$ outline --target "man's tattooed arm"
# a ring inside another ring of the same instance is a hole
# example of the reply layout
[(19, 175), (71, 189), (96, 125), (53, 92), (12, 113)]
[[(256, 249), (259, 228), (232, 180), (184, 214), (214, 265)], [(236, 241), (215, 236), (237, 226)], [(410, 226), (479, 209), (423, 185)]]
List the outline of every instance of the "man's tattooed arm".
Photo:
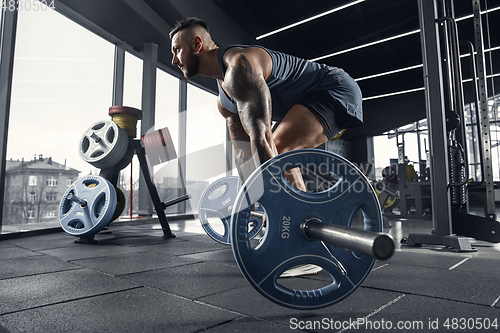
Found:
[(252, 172), (256, 169), (254, 160), (252, 158), (252, 151), (250, 145), (250, 138), (243, 128), (238, 114), (234, 114), (224, 108), (219, 98), (217, 104), (219, 110), (221, 114), (226, 120), (229, 133), (235, 152), (235, 163), (240, 179), (244, 182)]
[[(229, 95), (237, 101), (239, 116), (239, 123), (233, 120), (233, 126), (241, 126), (246, 134), (251, 145), (252, 150), (258, 157), (258, 161), (254, 162), (258, 166), (274, 156), (272, 145), (272, 134), (270, 129), (271, 123), (271, 97), (270, 92), (264, 79), (262, 73), (256, 70), (244, 54), (238, 54), (233, 60), (225, 75), (224, 86)], [(241, 132), (236, 135), (243, 136)]]
[(227, 124), (234, 149), (235, 153), (235, 161), (238, 172), (240, 179), (244, 182), (256, 168), (255, 163), (252, 157), (252, 151), (249, 137), (243, 128), (240, 118), (236, 113), (226, 118)]

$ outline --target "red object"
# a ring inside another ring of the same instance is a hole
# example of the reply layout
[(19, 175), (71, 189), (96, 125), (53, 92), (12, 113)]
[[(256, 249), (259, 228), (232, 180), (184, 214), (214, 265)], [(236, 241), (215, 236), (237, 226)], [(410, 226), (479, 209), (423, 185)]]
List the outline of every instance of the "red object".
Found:
[(133, 179), (132, 166), (132, 162), (131, 160), (130, 167), (131, 171), (130, 178), (130, 219), (134, 218), (133, 217)]
[(112, 116), (115, 114), (126, 114), (131, 115), (137, 117), (138, 120), (142, 119), (142, 111), (138, 109), (132, 107), (122, 106), (111, 106), (109, 109), (109, 115)]

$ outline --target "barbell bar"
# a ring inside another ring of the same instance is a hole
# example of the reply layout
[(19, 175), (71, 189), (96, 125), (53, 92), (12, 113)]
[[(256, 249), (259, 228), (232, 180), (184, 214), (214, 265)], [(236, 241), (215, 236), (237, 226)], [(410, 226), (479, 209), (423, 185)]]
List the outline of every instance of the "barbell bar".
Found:
[(360, 229), (325, 223), (315, 218), (309, 218), (301, 222), (300, 227), (301, 233), (304, 238), (311, 241), (318, 240), (352, 251), (356, 253), (368, 256), (378, 260), (387, 260), (391, 258), (395, 250), (394, 240), (389, 235)]
[(78, 204), (83, 208), (87, 205), (87, 201), (80, 198), (75, 195), (75, 194), (71, 192), (67, 194), (66, 199), (69, 200), (70, 200)]
[[(314, 218), (308, 218), (301, 222), (300, 227), (301, 233), (304, 238), (311, 241), (318, 240), (364, 255), (371, 257), (378, 260), (387, 260), (391, 258), (395, 250), (395, 244), (393, 238), (386, 234), (369, 231), (325, 223), (318, 219)], [(250, 216), (262, 219), (266, 216), (264, 212), (251, 210)]]
[[(304, 238), (311, 241), (318, 240), (364, 255), (371, 257), (378, 260), (387, 260), (391, 258), (395, 250), (395, 246), (393, 238), (386, 234), (373, 232), (364, 230), (336, 225), (324, 223), (318, 219), (314, 218), (308, 218), (301, 222), (300, 227), (301, 233)], [(266, 214), (258, 211), (251, 211), (250, 216), (262, 219)]]

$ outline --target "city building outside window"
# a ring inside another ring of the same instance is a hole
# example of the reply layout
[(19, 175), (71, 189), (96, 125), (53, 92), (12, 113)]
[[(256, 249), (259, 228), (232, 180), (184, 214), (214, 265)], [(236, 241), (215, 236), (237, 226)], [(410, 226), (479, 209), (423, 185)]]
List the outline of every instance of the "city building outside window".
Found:
[(28, 186), (37, 186), (37, 176), (30, 175), (29, 178)]
[(56, 177), (50, 176), (48, 177), (47, 177), (46, 181), (46, 185), (49, 186), (57, 186), (58, 184), (58, 178)]
[(47, 192), (46, 195), (46, 201), (49, 202), (53, 202), (57, 200), (57, 196), (55, 192)]

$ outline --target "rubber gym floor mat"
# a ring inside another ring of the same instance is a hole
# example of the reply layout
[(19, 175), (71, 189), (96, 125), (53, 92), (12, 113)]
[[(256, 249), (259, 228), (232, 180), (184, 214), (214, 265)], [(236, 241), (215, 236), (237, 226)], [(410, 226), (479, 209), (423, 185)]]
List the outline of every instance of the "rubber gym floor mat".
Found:
[(194, 302), (148, 288), (141, 287), (134, 289), (92, 297), (31, 309), (21, 312), (14, 313), (0, 317), (0, 323), (8, 330), (14, 332), (22, 331), (34, 333), (85, 332), (187, 332), (202, 331), (209, 327), (213, 327), (232, 320), (240, 316), (230, 312)]
[(36, 251), (40, 250), (53, 249), (61, 247), (66, 247), (70, 244), (73, 243), (76, 238), (62, 232), (50, 234), (41, 235), (30, 237), (24, 237), (15, 239), (11, 239), (0, 242), (0, 247), (2, 243), (3, 243), (21, 247), (25, 249)]
[(198, 260), (213, 262), (221, 263), (237, 267), (237, 263), (236, 262), (233, 254), (231, 248), (227, 247), (229, 248), (217, 250), (204, 252), (193, 254), (178, 256), (181, 258), (188, 258)]
[[(203, 332), (213, 333), (232, 333), (236, 332), (241, 333), (269, 332), (278, 333), (291, 332), (290, 325), (281, 324), (265, 321), (260, 319), (248, 317), (240, 317), (242, 318), (237, 318), (226, 323), (212, 327)], [(304, 330), (294, 329), (293, 332), (305, 332)]]
[(118, 256), (111, 256), (71, 261), (78, 265), (116, 276), (146, 271), (172, 267), (192, 264), (200, 261), (186, 258), (181, 258), (171, 255), (167, 255), (154, 251), (145, 251), (143, 252), (126, 254)]
[(389, 264), (377, 270), (373, 271), (365, 282), (362, 287), (372, 288), (404, 293), (408, 294), (426, 296), (442, 299), (460, 301), (475, 304), (490, 305), (500, 293), (500, 286), (498, 283), (498, 275), (488, 273), (451, 270), (447, 268), (430, 268), (406, 265)]
[[(0, 280), (18, 277), (35, 275), (82, 268), (79, 266), (50, 256), (42, 255), (40, 256), (33, 256), (13, 258), (4, 260), (0, 260), (1, 269), (0, 272)], [(3, 249), (2, 250), (2, 256), (3, 254)]]
[(155, 288), (170, 293), (191, 299), (198, 299), (205, 296), (215, 295), (244, 286), (248, 284), (237, 267), (211, 262), (199, 262), (191, 264), (150, 271), (122, 276), (121, 278), (143, 285)]
[(322, 309), (308, 311), (296, 310), (283, 307), (272, 302), (266, 299), (251, 286), (246, 284), (246, 286), (226, 292), (215, 295), (200, 298), (201, 301), (223, 308), (250, 316), (286, 325), (290, 325), (290, 319), (294, 318), (311, 320), (334, 317), (337, 320), (348, 320), (351, 318), (363, 317), (376, 309), (402, 294), (397, 292), (383, 291), (364, 288), (359, 288), (352, 294), (341, 302)]
[(137, 287), (137, 284), (129, 281), (119, 280), (106, 274), (87, 269), (72, 270), (22, 277), (0, 280), (0, 288), (2, 295), (2, 302), (0, 302), (0, 314), (15, 312), (27, 309), (39, 307), (57, 303), (67, 302), (72, 300), (104, 294), (110, 293)]
[[(366, 319), (372, 322), (369, 326), (366, 324), (360, 327), (360, 329), (374, 328), (373, 325), (381, 325), (382, 321), (385, 320), (385, 330), (381, 328), (377, 331), (402, 331), (414, 332), (418, 331), (425, 332), (443, 332), (447, 331), (452, 332), (492, 332), (497, 330), (490, 325), (499, 315), (498, 309), (487, 306), (427, 297), (415, 295), (405, 295), (383, 309)], [(485, 330), (485, 324), (491, 326)]]
[(175, 244), (164, 243), (160, 244), (148, 245), (137, 247), (138, 248), (150, 251), (155, 251), (160, 252), (166, 255), (176, 255), (176, 256), (206, 252), (221, 249), (226, 249), (228, 246), (214, 242), (208, 243), (188, 240), (180, 242), (175, 242)]
[(67, 261), (82, 259), (98, 258), (103, 257), (142, 252), (146, 251), (139, 247), (131, 247), (108, 244), (77, 244), (70, 240), (69, 240), (66, 246), (53, 249), (38, 251), (41, 253), (55, 257)]

